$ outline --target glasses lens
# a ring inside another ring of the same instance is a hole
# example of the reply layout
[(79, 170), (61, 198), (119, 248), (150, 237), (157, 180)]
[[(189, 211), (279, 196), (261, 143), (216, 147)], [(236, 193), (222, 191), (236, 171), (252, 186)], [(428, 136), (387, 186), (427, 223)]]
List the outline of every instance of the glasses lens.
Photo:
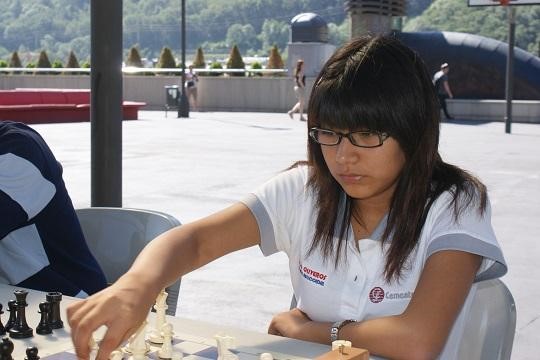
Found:
[(334, 145), (338, 143), (339, 143), (340, 137), (339, 135), (334, 132), (328, 130), (318, 129), (314, 129), (313, 132), (316, 141), (321, 144), (326, 145)]
[(354, 132), (350, 133), (350, 137), (353, 143), (358, 146), (365, 147), (376, 147), (381, 145), (381, 138), (379, 134), (375, 132), (367, 132), (363, 131), (361, 132)]

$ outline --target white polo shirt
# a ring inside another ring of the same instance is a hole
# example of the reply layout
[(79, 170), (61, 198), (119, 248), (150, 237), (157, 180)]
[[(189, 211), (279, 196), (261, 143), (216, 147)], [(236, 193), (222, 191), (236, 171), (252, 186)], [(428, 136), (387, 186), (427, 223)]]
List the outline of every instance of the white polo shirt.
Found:
[[(307, 253), (313, 238), (316, 219), (315, 197), (307, 188), (308, 168), (304, 166), (283, 172), (260, 187), (243, 201), (252, 211), (258, 222), (261, 236), (261, 251), (267, 256), (283, 250), (288, 256), (292, 284), (298, 307), (314, 321), (333, 322), (346, 319), (365, 320), (372, 318), (400, 314), (405, 310), (411, 298), (428, 257), (438, 251), (451, 249), (465, 251), (483, 256), (483, 260), (474, 282), (498, 277), (506, 273), (507, 267), (491, 226), (491, 210), (489, 204), (483, 216), (479, 215), (474, 204), (463, 211), (457, 222), (454, 221), (453, 207), (448, 206), (452, 198), (450, 193), (443, 193), (434, 203), (429, 212), (417, 246), (410, 256), (400, 281), (385, 282), (384, 273), (385, 258), (380, 239), (386, 224), (386, 218), (381, 222), (369, 238), (358, 241), (360, 252), (356, 250), (353, 230), (349, 229), (346, 258), (346, 264), (335, 269), (333, 259), (325, 259), (317, 250), (308, 257)], [(440, 359), (455, 359), (466, 316), (476, 287), (474, 285), (455, 324)]]

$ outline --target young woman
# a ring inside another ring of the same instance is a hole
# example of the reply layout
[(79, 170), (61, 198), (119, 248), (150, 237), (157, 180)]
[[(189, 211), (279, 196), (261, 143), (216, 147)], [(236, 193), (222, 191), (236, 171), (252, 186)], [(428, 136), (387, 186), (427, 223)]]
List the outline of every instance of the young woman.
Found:
[(300, 114), (299, 121), (306, 121), (305, 117), (303, 116), (305, 99), (305, 87), (306, 83), (305, 81), (306, 77), (304, 71), (304, 62), (301, 58), (297, 62), (295, 70), (294, 75), (295, 80), (294, 91), (297, 101), (297, 103), (287, 112), (290, 118), (293, 119), (293, 114), (297, 112)]
[(372, 354), (394, 359), (455, 359), (476, 281), (501, 276), (506, 272), (506, 266), (490, 223), (490, 208), (484, 184), (467, 172), (444, 162), (438, 153), (439, 125), (438, 103), (431, 80), (421, 59), (393, 37), (360, 37), (338, 50), (327, 62), (315, 82), (308, 108), (308, 160), (293, 167), (263, 185), (243, 201), (209, 217), (174, 229), (158, 237), (142, 252), (129, 272), (104, 291), (69, 307), (68, 316), (78, 357), (88, 359), (88, 340), (93, 329), (105, 324), (108, 328), (97, 358), (102, 359), (132, 333), (143, 320), (159, 291), (178, 277), (232, 251), (256, 245), (266, 254), (284, 250), (289, 256), (291, 279), (298, 303), (296, 308), (273, 317), (268, 330), (271, 334), (329, 344), (336, 338), (351, 340), (354, 346), (368, 349)]
[(185, 72), (185, 86), (188, 99), (192, 111), (197, 111), (198, 105), (197, 99), (198, 95), (197, 85), (198, 81), (198, 76), (193, 70), (193, 66), (189, 65), (187, 74)]

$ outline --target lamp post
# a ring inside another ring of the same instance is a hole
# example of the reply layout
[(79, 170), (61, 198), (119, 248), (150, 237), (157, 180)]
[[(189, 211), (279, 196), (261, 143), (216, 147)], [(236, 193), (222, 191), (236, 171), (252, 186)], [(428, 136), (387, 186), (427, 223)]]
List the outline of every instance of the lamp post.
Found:
[(185, 19), (185, 0), (181, 0), (181, 61), (182, 65), (181, 80), (181, 93), (180, 100), (177, 117), (189, 117), (189, 102), (186, 94), (185, 81), (185, 47), (186, 39), (185, 32), (186, 34)]

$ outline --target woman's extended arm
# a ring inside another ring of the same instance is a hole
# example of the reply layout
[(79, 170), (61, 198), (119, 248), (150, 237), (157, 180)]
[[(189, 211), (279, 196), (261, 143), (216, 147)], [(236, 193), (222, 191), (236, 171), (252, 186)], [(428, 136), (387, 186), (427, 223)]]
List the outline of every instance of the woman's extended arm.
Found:
[(201, 220), (175, 228), (161, 235), (149, 243), (137, 258), (129, 271), (117, 280), (113, 285), (86, 299), (70, 305), (67, 310), (68, 321), (71, 327), (71, 336), (79, 359), (89, 359), (89, 340), (92, 333), (103, 324), (108, 327), (101, 344), (96, 360), (108, 360), (108, 355), (133, 333), (146, 317), (161, 289), (174, 282), (177, 278), (230, 252), (258, 244), (260, 237), (257, 223), (250, 210), (244, 205), (239, 203)]
[[(401, 315), (383, 317), (346, 325), (339, 331), (340, 339), (350, 340), (356, 347), (368, 349), (372, 354), (394, 359), (435, 359), (442, 350), (456, 318), (463, 305), (481, 261), (481, 257), (467, 252), (447, 250), (434, 253), (427, 261), (413, 296), (406, 310)], [(313, 322), (296, 308), (292, 310), (278, 315), (273, 319), (269, 329), (270, 333), (311, 341), (330, 344), (330, 323)]]

